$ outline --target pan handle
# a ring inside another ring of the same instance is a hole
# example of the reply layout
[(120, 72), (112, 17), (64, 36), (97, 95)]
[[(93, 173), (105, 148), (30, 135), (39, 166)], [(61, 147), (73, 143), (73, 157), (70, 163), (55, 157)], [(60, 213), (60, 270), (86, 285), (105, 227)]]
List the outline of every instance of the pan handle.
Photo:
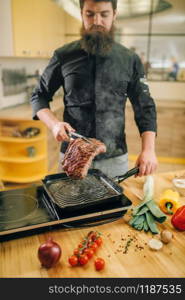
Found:
[(117, 176), (112, 179), (117, 183), (121, 183), (120, 182), (130, 177), (131, 176), (139, 173), (139, 167), (134, 167), (136, 168), (131, 169), (123, 175)]

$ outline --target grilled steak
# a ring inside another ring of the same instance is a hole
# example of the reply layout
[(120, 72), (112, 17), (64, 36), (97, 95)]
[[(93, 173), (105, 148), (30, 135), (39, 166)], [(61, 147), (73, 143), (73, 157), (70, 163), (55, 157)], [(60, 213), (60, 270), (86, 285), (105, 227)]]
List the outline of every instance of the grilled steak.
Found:
[(62, 164), (64, 170), (67, 174), (69, 176), (75, 179), (81, 179), (85, 178), (87, 174), (91, 164), (94, 157), (102, 153), (106, 152), (106, 148), (105, 144), (96, 139), (92, 138), (88, 139), (93, 143), (89, 143), (80, 138), (79, 138), (72, 140), (69, 144), (64, 157)]

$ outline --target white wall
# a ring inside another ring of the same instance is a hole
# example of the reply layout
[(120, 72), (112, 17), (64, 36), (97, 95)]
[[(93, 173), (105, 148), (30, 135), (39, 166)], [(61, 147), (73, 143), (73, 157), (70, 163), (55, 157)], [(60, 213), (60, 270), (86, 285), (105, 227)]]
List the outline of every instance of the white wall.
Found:
[(0, 0), (0, 56), (8, 56), (13, 55), (13, 48), (12, 29), (11, 8), (11, 0)]
[[(17, 58), (13, 57), (15, 58), (0, 58), (0, 109), (19, 104), (23, 103), (27, 101), (27, 94), (25, 93), (21, 93), (17, 95), (6, 96), (6, 98), (3, 94), (2, 71), (2, 69), (20, 69), (25, 68), (26, 72), (27, 75), (34, 74), (36, 70), (39, 70), (39, 74), (41, 74), (48, 63), (48, 59), (43, 59), (27, 58), (29, 59), (23, 58)], [(33, 83), (37, 83), (35, 79), (32, 79)]]

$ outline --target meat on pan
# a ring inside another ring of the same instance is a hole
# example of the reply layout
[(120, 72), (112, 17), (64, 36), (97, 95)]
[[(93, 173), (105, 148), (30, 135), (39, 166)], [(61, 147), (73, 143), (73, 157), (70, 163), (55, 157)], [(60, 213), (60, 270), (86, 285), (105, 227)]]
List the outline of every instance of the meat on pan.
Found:
[(64, 156), (64, 158), (62, 162), (63, 169), (69, 177), (71, 177), (75, 179), (81, 179), (85, 178), (91, 165), (93, 158), (101, 153), (102, 153), (106, 152), (106, 148), (105, 144), (98, 140), (94, 138), (90, 138), (88, 139), (92, 142), (90, 143), (89, 143), (80, 138), (79, 138), (72, 140), (69, 144)]

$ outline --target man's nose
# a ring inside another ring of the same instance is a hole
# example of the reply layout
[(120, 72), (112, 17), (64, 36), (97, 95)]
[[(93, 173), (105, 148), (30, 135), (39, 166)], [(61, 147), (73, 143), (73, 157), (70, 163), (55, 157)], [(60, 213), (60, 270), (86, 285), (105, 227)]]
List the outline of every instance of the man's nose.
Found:
[(102, 25), (102, 19), (100, 14), (95, 14), (94, 19), (94, 25)]

